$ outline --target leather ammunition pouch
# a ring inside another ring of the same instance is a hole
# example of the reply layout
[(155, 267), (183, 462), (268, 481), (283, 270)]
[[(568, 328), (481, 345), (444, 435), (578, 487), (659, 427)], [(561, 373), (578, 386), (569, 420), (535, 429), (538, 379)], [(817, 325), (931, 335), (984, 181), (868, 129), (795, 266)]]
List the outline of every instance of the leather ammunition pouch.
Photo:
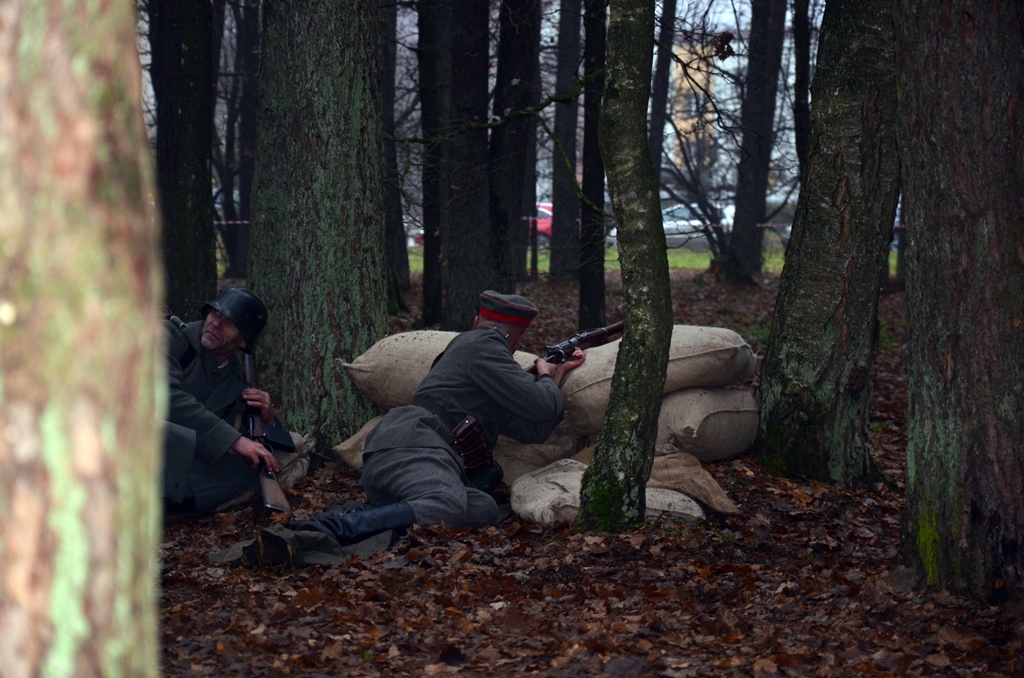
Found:
[(488, 442), (485, 430), (478, 420), (473, 415), (466, 415), (452, 430), (452, 444), (456, 451), (462, 456), (467, 474), (491, 467), (494, 463), (491, 448)]

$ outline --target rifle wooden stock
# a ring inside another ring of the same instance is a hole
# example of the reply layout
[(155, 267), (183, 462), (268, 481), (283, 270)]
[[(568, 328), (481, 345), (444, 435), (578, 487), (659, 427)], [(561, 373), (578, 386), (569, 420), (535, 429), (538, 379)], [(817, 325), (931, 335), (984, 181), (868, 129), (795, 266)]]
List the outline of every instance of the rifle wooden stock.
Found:
[[(285, 513), (290, 512), (290, 504), (274, 472), (261, 462), (256, 472), (258, 477), (262, 497), (264, 506), (268, 509)], [(267, 450), (272, 452), (272, 447), (269, 443), (259, 411), (255, 408), (247, 406), (243, 415), (243, 426), (242, 435), (262, 444)], [(243, 355), (242, 368), (242, 379), (244, 388), (256, 388), (255, 367), (255, 360), (252, 351), (244, 351)]]

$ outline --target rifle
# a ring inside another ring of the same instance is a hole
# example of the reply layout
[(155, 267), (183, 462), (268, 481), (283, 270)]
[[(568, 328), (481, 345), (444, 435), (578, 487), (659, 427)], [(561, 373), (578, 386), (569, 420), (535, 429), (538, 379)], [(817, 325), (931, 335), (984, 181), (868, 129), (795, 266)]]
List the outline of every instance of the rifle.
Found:
[(551, 363), (558, 364), (563, 362), (570, 357), (574, 349), (578, 347), (585, 348), (595, 344), (623, 331), (623, 322), (620, 321), (606, 327), (591, 329), (578, 333), (566, 340), (557, 344), (547, 346), (543, 360)]
[[(272, 511), (290, 512), (290, 504), (274, 472), (261, 462), (256, 472), (258, 477), (264, 506)], [(267, 450), (272, 452), (274, 446), (287, 450), (289, 446), (294, 452), (294, 446), (289, 438), (286, 444), (278, 435), (271, 439), (264, 428), (259, 410), (248, 405), (243, 415), (243, 427), (242, 434), (246, 437), (262, 444)], [(252, 350), (244, 350), (243, 354), (242, 369), (242, 379), (244, 388), (256, 388), (255, 369), (255, 359)]]

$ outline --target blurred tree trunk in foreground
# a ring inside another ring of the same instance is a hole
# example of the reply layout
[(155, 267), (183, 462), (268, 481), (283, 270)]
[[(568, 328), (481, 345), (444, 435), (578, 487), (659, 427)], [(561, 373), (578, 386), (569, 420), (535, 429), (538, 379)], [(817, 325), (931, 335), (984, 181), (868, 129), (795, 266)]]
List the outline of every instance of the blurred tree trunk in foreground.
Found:
[(152, 57), (150, 71), (156, 103), (156, 162), (160, 209), (163, 219), (162, 235), (167, 309), (187, 320), (197, 319), (200, 307), (215, 295), (217, 279), (211, 185), (210, 160), (212, 133), (211, 49), (212, 5), (204, 0), (149, 0), (149, 38)]
[(762, 372), (760, 390), (760, 460), (770, 472), (806, 475), (848, 486), (874, 477), (867, 438), (871, 404), (872, 359), (877, 341), (877, 310), (880, 282), (887, 276), (889, 247), (899, 190), (894, 41), (891, 0), (834, 0), (826, 6), (813, 97), (815, 103), (811, 123), (812, 146), (805, 187), (801, 193), (776, 303), (774, 324)]
[(377, 71), (378, 47), (377, 0), (357, 0), (342, 8), (327, 0), (267, 0), (264, 4), (263, 63), (260, 86), (261, 97), (254, 196), (254, 220), (249, 262), (251, 286), (269, 308), (269, 321), (257, 355), (269, 369), (260, 372), (263, 388), (281, 394), (282, 411), (291, 429), (312, 436), (317, 450), (324, 450), (343, 440), (373, 415), (372, 406), (360, 397), (335, 359), (352, 360), (386, 334), (383, 205), (383, 168)]
[(1024, 105), (1024, 10), (1018, 0), (983, 0), (928, 3), (899, 0), (896, 11), (900, 139), (906, 221), (911, 227), (908, 253), (907, 296), (909, 323), (909, 404), (906, 515), (901, 556), (922, 571), (929, 586), (969, 594), (995, 602), (1021, 596), (1024, 579), (1024, 340)]
[(606, 92), (600, 119), (601, 150), (608, 167), (609, 187), (617, 220), (623, 289), (625, 331), (619, 347), (607, 412), (596, 445), (596, 454), (584, 474), (578, 525), (584, 529), (620, 531), (644, 521), (646, 510), (645, 486), (653, 463), (655, 438), (672, 330), (672, 309), (665, 241), (659, 210), (658, 185), (647, 147), (647, 112), (650, 89), (650, 63), (653, 49), (654, 7), (648, 0), (612, 0), (608, 32)]
[(141, 109), (141, 85), (134, 3), (41, 3), (6, 1), (0, 10), (0, 330), (0, 490), (0, 672), (11, 678), (35, 676), (154, 676), (158, 675), (157, 548), (160, 537), (158, 425), (166, 405), (160, 323), (161, 283), (153, 169)]

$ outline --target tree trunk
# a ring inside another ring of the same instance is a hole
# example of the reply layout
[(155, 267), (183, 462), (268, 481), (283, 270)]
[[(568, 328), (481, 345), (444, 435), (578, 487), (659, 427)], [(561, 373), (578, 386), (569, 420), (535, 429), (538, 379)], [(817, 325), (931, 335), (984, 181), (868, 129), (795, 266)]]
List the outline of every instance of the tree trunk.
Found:
[(160, 535), (158, 423), (166, 406), (165, 389), (154, 382), (164, 366), (159, 322), (162, 299), (158, 227), (152, 199), (156, 189), (140, 99), (141, 83), (134, 4), (71, 2), (61, 4), (14, 1), (4, 3), (0, 25), (0, 275), (3, 285), (0, 295), (0, 516), (0, 672), (11, 678), (38, 676), (158, 676), (157, 551)]
[(581, 205), (579, 315), (578, 322), (580, 331), (605, 325), (605, 292), (604, 265), (606, 232), (604, 206), (605, 170), (599, 147), (599, 120), (604, 87), (604, 77), (606, 42), (607, 0), (586, 0), (584, 65), (586, 77), (584, 108), (583, 177), (582, 187), (585, 200)]
[(212, 4), (200, 0), (150, 0), (151, 75), (157, 110), (156, 166), (163, 226), (163, 251), (166, 280), (166, 306), (168, 311), (188, 320), (197, 318), (200, 306), (215, 295), (217, 278), (211, 189), (210, 160), (212, 112), (210, 59), (212, 20)]
[(441, 232), (448, 230), (450, 193), (450, 165), (451, 143), (440, 135), (446, 134), (451, 118), (451, 48), (453, 20), (451, 0), (420, 0), (418, 4), (418, 43), (417, 48), (422, 132), (427, 141), (423, 150), (422, 188), (423, 233), (423, 303), (421, 322), (425, 327), (442, 322), (443, 317), (443, 301), (441, 263)]
[(489, 3), (478, 0), (453, 0), (452, 69), (452, 101), (453, 131), (450, 200), (451, 220), (448, 228), (441, 231), (443, 257), (444, 325), (447, 330), (461, 331), (470, 329), (477, 311), (480, 292), (497, 287), (498, 283), (490, 220), (488, 168), (488, 132), (482, 125), (488, 120), (489, 22)]
[[(549, 273), (552, 280), (576, 279), (579, 261), (579, 229), (580, 203), (576, 175), (577, 156), (576, 147), (578, 117), (577, 102), (573, 101), (555, 103), (554, 142), (552, 177), (552, 217)], [(558, 95), (568, 95), (577, 84), (580, 55), (580, 34), (581, 0), (559, 0), (559, 16), (556, 83), (555, 90)]]
[[(519, 115), (492, 130), (490, 152), (490, 213), (494, 239), (494, 266), (497, 271), (497, 291), (514, 292), (518, 269), (522, 263), (522, 251), (518, 244), (525, 241), (526, 222), (522, 218), (531, 212), (523, 212), (524, 185), (534, 128), (530, 116)], [(502, 0), (499, 21), (500, 26), (497, 71), (494, 99), (494, 116), (499, 119), (524, 110), (537, 103), (536, 95), (539, 81), (538, 54), (539, 50), (541, 9), (539, 0)]]
[(810, 141), (810, 60), (811, 31), (809, 11), (809, 0), (793, 0), (793, 40), (794, 62), (793, 111), (794, 136), (801, 178), (801, 190), (805, 187)]
[(1024, 564), (1024, 343), (1020, 337), (1024, 322), (1024, 148), (1024, 13), (1018, 0), (983, 0), (922, 3), (900, 0), (896, 10), (900, 140), (907, 223), (911, 225), (908, 255), (909, 395), (907, 505), (901, 556), (923, 572), (929, 586), (973, 595), (996, 603), (1021, 595)]
[(269, 320), (259, 355), (268, 368), (260, 372), (266, 389), (281, 394), (282, 411), (290, 429), (311, 435), (316, 449), (325, 450), (347, 437), (374, 414), (371, 405), (359, 396), (335, 358), (352, 361), (386, 333), (383, 219), (383, 168), (377, 71), (379, 58), (376, 0), (357, 0), (342, 9), (327, 0), (267, 0), (265, 4), (256, 174), (254, 178), (253, 233), (249, 265), (251, 286), (269, 308)]
[(650, 156), (660, 183), (660, 173), (668, 111), (668, 98), (670, 71), (672, 63), (675, 33), (676, 9), (676, 0), (663, 0), (655, 68), (652, 83), (650, 124), (648, 141)]
[(672, 330), (672, 311), (665, 241), (660, 217), (658, 185), (647, 147), (647, 108), (650, 92), (650, 64), (653, 48), (654, 10), (650, 0), (612, 0), (608, 36), (606, 89), (600, 120), (602, 154), (608, 164), (609, 186), (618, 225), (623, 291), (625, 332), (619, 348), (607, 412), (598, 438), (595, 456), (584, 474), (578, 523), (584, 529), (619, 531), (644, 521), (646, 512), (645, 487), (653, 462), (655, 438)]
[(253, 178), (255, 163), (257, 128), (257, 107), (259, 83), (261, 33), (260, 0), (248, 0), (243, 4), (242, 19), (238, 37), (238, 49), (240, 53), (241, 73), (241, 92), (238, 115), (238, 184), (239, 224), (235, 225), (235, 256), (232, 262), (231, 272), (235, 277), (244, 278), (248, 276), (248, 257), (252, 228)]
[(891, 0), (832, 0), (825, 9), (814, 92), (811, 136), (817, 144), (811, 150), (806, 187), (801, 193), (778, 296), (773, 329), (760, 381), (761, 461), (771, 472), (804, 475), (849, 486), (875, 476), (867, 445), (867, 428), (870, 414), (872, 362), (877, 338), (877, 307), (880, 281), (887, 273), (888, 252), (899, 189), (899, 162), (896, 141), (896, 94)]
[(761, 272), (763, 231), (758, 225), (764, 220), (773, 140), (774, 117), (785, 24), (786, 0), (753, 0), (747, 78), (741, 113), (742, 136), (733, 227), (725, 268), (727, 279), (734, 283), (755, 284), (754, 274)]
[[(397, 165), (397, 153), (393, 139), (386, 138), (382, 141), (385, 166), (384, 199), (386, 259), (389, 303), (388, 308), (389, 315), (407, 309), (402, 295), (410, 290), (410, 272)], [(394, 0), (378, 0), (380, 18), (381, 46), (381, 66), (379, 74), (383, 131), (387, 137), (395, 137), (395, 92), (397, 4)]]

